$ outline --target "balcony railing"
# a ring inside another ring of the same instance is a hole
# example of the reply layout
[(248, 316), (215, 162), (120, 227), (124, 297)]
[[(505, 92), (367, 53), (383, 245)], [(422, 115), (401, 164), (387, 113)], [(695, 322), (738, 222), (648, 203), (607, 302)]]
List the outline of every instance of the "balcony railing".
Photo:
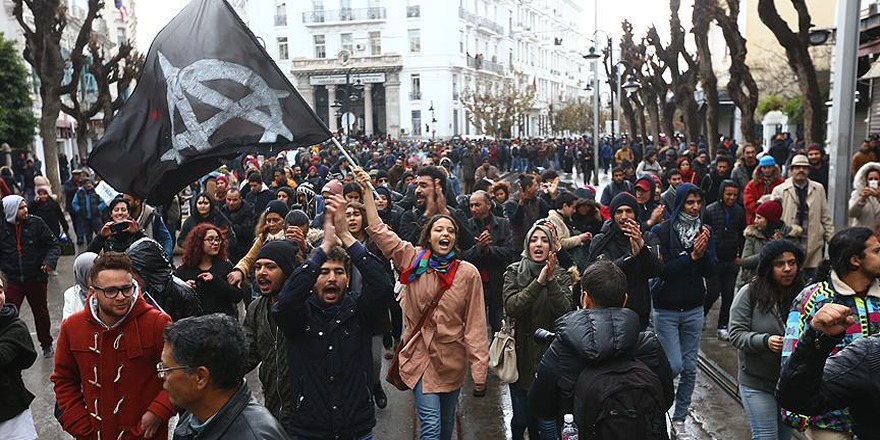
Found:
[(276, 15), (275, 18), (275, 26), (287, 26), (287, 15)]
[(321, 10), (302, 12), (303, 23), (308, 24), (313, 24), (339, 22), (373, 20), (386, 20), (386, 9), (383, 7), (370, 7), (368, 8), (352, 8), (337, 10)]
[(500, 35), (504, 35), (504, 28), (500, 25), (491, 20), (485, 18), (469, 12), (466, 9), (459, 7), (459, 17), (479, 27), (482, 27)]
[(495, 62), (489, 61), (483, 61), (483, 68), (489, 71), (500, 75), (504, 75), (504, 68), (503, 64)]
[(422, 95), (420, 91), (413, 91), (409, 93), (409, 99), (412, 100), (421, 100)]
[(503, 64), (486, 60), (484, 58), (482, 55), (478, 54), (477, 56), (467, 56), (467, 66), (474, 69), (479, 70), (483, 70), (502, 75), (504, 75), (505, 69)]
[(412, 6), (407, 6), (407, 18), (416, 18), (420, 17), (420, 5), (416, 5)]

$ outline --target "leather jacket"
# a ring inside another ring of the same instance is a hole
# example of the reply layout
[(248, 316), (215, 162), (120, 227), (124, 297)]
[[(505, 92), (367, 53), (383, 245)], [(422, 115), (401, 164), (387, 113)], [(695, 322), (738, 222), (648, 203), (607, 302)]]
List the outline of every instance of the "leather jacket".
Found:
[(171, 263), (166, 257), (164, 250), (160, 244), (152, 239), (146, 237), (138, 240), (129, 247), (126, 251), (132, 262), (132, 268), (145, 282), (144, 291), (148, 294), (144, 297), (151, 305), (156, 306), (171, 317), (175, 321), (191, 316), (197, 316), (202, 314), (201, 303), (197, 293), (182, 280), (173, 275)]
[(173, 440), (206, 440), (225, 439), (248, 440), (285, 440), (289, 438), (275, 418), (261, 405), (252, 396), (247, 383), (243, 382), (236, 392), (198, 433), (193, 426), (193, 415), (188, 411), (181, 417), (173, 436)]

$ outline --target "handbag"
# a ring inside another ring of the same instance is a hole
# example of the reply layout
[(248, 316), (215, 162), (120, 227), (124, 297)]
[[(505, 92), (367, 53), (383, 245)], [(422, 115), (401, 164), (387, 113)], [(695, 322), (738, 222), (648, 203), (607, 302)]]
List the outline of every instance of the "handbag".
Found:
[(500, 330), (495, 332), (493, 341), (489, 349), (489, 369), (498, 377), (501, 382), (508, 383), (514, 383), (518, 381), (519, 377), (517, 365), (515, 334), (515, 323), (509, 318), (505, 318), (502, 322), (502, 326)]
[(400, 353), (403, 348), (410, 343), (413, 339), (421, 330), (427, 320), (435, 311), (439, 303), (440, 298), (446, 289), (441, 285), (434, 297), (425, 310), (416, 326), (412, 330), (410, 335), (405, 342), (401, 341), (396, 348), (391, 361), (388, 367), (386, 375), (386, 381), (394, 386), (399, 390), (404, 391), (409, 390), (409, 386), (403, 381), (400, 375), (399, 364)]

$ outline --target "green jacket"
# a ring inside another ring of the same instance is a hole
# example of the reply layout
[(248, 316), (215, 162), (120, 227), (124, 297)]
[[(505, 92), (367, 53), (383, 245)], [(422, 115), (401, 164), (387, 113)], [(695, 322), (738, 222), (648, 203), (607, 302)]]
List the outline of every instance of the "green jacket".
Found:
[(291, 389), (290, 384), (287, 351), (287, 346), (283, 332), (279, 330), (270, 313), (271, 305), (269, 297), (261, 296), (248, 305), (247, 314), (243, 323), (243, 329), (249, 348), (247, 372), (260, 365), (259, 377), (262, 384), (265, 406), (285, 429), (289, 429), (291, 417)]
[(520, 261), (507, 266), (504, 276), (503, 296), (505, 315), (514, 320), (518, 375), (519, 379), (514, 385), (527, 391), (534, 379), (537, 368), (548, 345), (536, 342), (533, 337), (535, 330), (539, 328), (554, 330), (555, 320), (573, 309), (571, 287), (571, 278), (566, 270), (558, 266), (552, 279), (543, 285), (535, 279), (525, 286), (518, 285), (517, 277)]

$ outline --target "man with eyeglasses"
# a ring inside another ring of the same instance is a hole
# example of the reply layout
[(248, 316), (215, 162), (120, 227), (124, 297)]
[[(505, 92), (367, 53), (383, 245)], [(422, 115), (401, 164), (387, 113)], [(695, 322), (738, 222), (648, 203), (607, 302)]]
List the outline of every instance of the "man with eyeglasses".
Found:
[(90, 273), (89, 295), (85, 309), (74, 314), (62, 323), (58, 340), (54, 372), (51, 377), (58, 407), (58, 419), (63, 429), (77, 439), (167, 438), (167, 421), (176, 411), (156, 372), (156, 364), (161, 361), (163, 342), (162, 332), (172, 320), (168, 315), (147, 304), (132, 276), (132, 265), (129, 257), (122, 253), (108, 252), (96, 259)]

